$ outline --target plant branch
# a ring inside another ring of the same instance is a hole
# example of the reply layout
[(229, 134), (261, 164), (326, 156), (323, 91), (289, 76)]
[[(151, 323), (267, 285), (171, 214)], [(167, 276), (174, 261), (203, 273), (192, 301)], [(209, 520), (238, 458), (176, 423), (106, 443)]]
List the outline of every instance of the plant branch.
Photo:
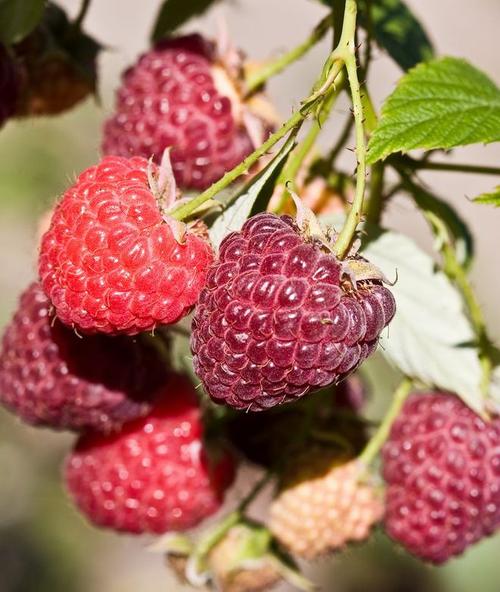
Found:
[(345, 226), (340, 233), (337, 252), (342, 259), (348, 250), (362, 211), (365, 182), (366, 160), (366, 151), (363, 126), (363, 111), (357, 74), (354, 41), (357, 9), (356, 0), (346, 0), (346, 7), (341, 38), (338, 48), (328, 57), (312, 93), (292, 116), (256, 150), (219, 180), (195, 198), (184, 204), (180, 205), (169, 214), (173, 218), (182, 220), (243, 174), (278, 142), (294, 129), (298, 129), (315, 108), (323, 103), (331, 88), (335, 88), (345, 64), (353, 100), (357, 145), (356, 150), (358, 161), (357, 182), (355, 198)]
[(461, 164), (457, 163), (435, 162), (424, 160), (420, 160), (414, 159), (408, 156), (400, 155), (392, 156), (388, 159), (391, 164), (402, 165), (406, 168), (414, 171), (417, 170), (432, 170), (478, 174), (495, 175), (500, 175), (500, 167), (496, 167), (477, 165)]
[[(286, 202), (289, 198), (289, 192), (286, 187), (286, 183), (291, 182), (293, 183), (298, 174), (303, 163), (312, 149), (325, 121), (328, 117), (339, 95), (343, 88), (344, 80), (344, 73), (342, 72), (338, 75), (336, 87), (332, 89), (326, 97), (317, 116), (312, 123), (305, 137), (302, 141), (295, 149), (290, 156), (278, 180), (278, 184), (285, 185), (279, 204), (275, 207), (274, 211), (278, 213), (282, 211)], [(294, 186), (294, 190), (298, 189)]]
[(488, 396), (492, 370), (493, 366), (491, 356), (492, 344), (489, 338), (483, 312), (464, 268), (458, 260), (445, 223), (432, 212), (425, 212), (425, 215), (437, 236), (443, 237), (440, 248), (443, 259), (443, 271), (457, 287), (460, 292), (468, 313), (477, 341), (482, 372), (480, 388), (484, 396)]
[(329, 14), (319, 22), (309, 37), (304, 42), (287, 52), (277, 59), (264, 65), (256, 71), (249, 75), (246, 81), (246, 94), (249, 95), (257, 90), (270, 78), (278, 74), (288, 67), (288, 66), (302, 57), (324, 37), (332, 25), (332, 15)]
[(384, 163), (379, 161), (372, 166), (371, 169), (370, 186), (369, 199), (366, 205), (365, 213), (367, 221), (375, 225), (379, 224), (383, 208), (383, 203), (385, 200), (385, 196), (383, 195), (384, 179)]
[(274, 133), (259, 147), (238, 165), (224, 175), (222, 178), (196, 197), (170, 212), (169, 216), (176, 219), (181, 220), (185, 218), (204, 203), (213, 198), (222, 190), (247, 171), (277, 143), (295, 128), (302, 124), (309, 112), (308, 110), (299, 109)]
[(381, 448), (387, 439), (392, 425), (399, 413), (404, 403), (412, 388), (413, 384), (412, 379), (405, 377), (394, 393), (393, 399), (390, 406), (383, 419), (379, 427), (370, 439), (358, 458), (361, 464), (366, 467), (371, 464), (379, 452)]
[(82, 0), (79, 11), (73, 22), (73, 28), (77, 30), (81, 28), (82, 25), (87, 13), (91, 3), (91, 0)]
[(363, 120), (363, 107), (359, 82), (358, 78), (354, 39), (356, 26), (357, 8), (356, 0), (346, 0), (343, 30), (338, 50), (333, 51), (345, 62), (352, 99), (355, 125), (356, 147), (355, 152), (357, 160), (356, 181), (356, 188), (353, 203), (343, 227), (334, 246), (335, 254), (342, 259), (348, 254), (357, 226), (361, 219), (366, 181), (366, 151), (365, 134)]

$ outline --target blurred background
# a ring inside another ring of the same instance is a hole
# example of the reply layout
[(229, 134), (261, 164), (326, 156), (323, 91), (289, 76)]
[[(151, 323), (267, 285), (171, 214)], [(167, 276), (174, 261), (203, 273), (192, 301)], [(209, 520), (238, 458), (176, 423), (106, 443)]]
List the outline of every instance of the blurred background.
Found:
[[(73, 436), (30, 429), (0, 409), (0, 592), (155, 592), (180, 590), (167, 572), (160, 556), (146, 552), (145, 541), (108, 534), (89, 527), (68, 503), (59, 480), (60, 464)], [(82, 168), (98, 160), (102, 120), (109, 114), (121, 71), (146, 47), (149, 31), (160, 4), (159, 0), (126, 1), (120, 0), (93, 0), (84, 28), (107, 47), (100, 59), (100, 105), (90, 99), (69, 114), (52, 119), (33, 119), (8, 124), (0, 133), (0, 326), (5, 325), (16, 305), (17, 296), (35, 274), (36, 228), (39, 217)], [(378, 533), (369, 544), (348, 550), (333, 560), (306, 568), (324, 583), (321, 589), (334, 592), (469, 592), (474, 589), (489, 592), (500, 591), (500, 537), (481, 542), (464, 556), (439, 569), (432, 569), (410, 559)], [(216, 14), (224, 14), (234, 40), (254, 59), (264, 59), (300, 42), (324, 13), (320, 5), (306, 0), (228, 0), (204, 19), (190, 22), (187, 31), (200, 29), (210, 35), (216, 31)], [(465, 57), (500, 84), (500, 64), (495, 46), (500, 20), (499, 0), (439, 0), (407, 0), (427, 28), (439, 54)], [(471, 225), (477, 238), (477, 257), (473, 278), (495, 339), (500, 336), (500, 311), (497, 304), (500, 279), (494, 262), (498, 246), (499, 211), (471, 204), (469, 199), (494, 187), (499, 179), (456, 173), (426, 173), (423, 177), (436, 192), (454, 204)], [(285, 118), (310, 87), (326, 56), (329, 42), (325, 41), (302, 60), (269, 84), (269, 93)], [(432, 245), (425, 225), (403, 197), (396, 197), (385, 217), (384, 224), (410, 234), (427, 250)], [(377, 107), (402, 74), (384, 54), (377, 50), (369, 82)], [(450, 157), (459, 161), (499, 166), (500, 146), (458, 148)], [(389, 395), (394, 379), (390, 369), (379, 365), (371, 377), (378, 404), (368, 411), (374, 415)], [(346, 101), (339, 101), (332, 121), (323, 132), (321, 142), (330, 146), (349, 113)], [(80, 0), (57, 0), (73, 16), (78, 10)], [(353, 155), (347, 150), (340, 163), (348, 170), (354, 170)]]

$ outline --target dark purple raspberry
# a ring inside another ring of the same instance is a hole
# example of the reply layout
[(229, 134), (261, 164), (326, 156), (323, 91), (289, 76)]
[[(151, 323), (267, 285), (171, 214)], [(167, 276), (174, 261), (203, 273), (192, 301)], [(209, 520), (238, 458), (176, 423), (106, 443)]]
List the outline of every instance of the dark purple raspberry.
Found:
[(395, 304), (392, 294), (377, 281), (358, 282), (356, 289), (342, 272), (341, 262), (317, 242), (308, 242), (290, 217), (263, 213), (248, 219), (241, 231), (229, 234), (221, 244), (218, 259), (209, 272), (207, 283), (200, 296), (193, 323), (192, 344), (195, 370), (210, 396), (216, 401), (236, 408), (257, 411), (299, 398), (313, 390), (340, 381), (352, 372), (375, 350), (380, 333), (394, 316)]
[(20, 90), (20, 78), (18, 68), (12, 58), (7, 51), (4, 45), (0, 44), (0, 126), (2, 126), (15, 112)]
[(173, 147), (171, 154), (172, 164), (178, 185), (182, 188), (204, 189), (221, 177), (245, 158), (253, 149), (253, 144), (240, 116), (242, 104), (230, 79), (221, 75), (227, 87), (223, 89), (216, 74), (224, 71), (220, 66), (216, 66), (214, 45), (196, 34), (161, 41), (152, 49), (140, 57), (137, 63), (124, 73), (122, 84), (117, 93), (115, 114), (106, 122), (104, 130), (103, 153), (109, 155), (154, 157), (158, 161), (167, 147)]
[(80, 430), (90, 428), (102, 431), (116, 430), (125, 422), (148, 413), (157, 389), (164, 384), (167, 377), (164, 365), (154, 347), (125, 337), (91, 336), (80, 337), (53, 317), (50, 303), (39, 284), (33, 283), (21, 296), (19, 307), (3, 338), (3, 345), (0, 357), (0, 402), (28, 423), (60, 429)]
[(435, 564), (441, 564), (500, 527), (500, 418), (487, 424), (454, 395), (438, 392), (411, 395), (393, 426), (388, 440), (383, 449), (383, 474), (387, 483), (385, 527), (388, 534), (413, 554)]

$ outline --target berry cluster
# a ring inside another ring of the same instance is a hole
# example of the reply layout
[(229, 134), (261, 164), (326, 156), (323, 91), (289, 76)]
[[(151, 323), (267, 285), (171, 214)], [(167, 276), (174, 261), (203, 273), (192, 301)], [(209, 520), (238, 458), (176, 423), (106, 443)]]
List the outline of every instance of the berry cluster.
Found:
[[(294, 573), (288, 554), (310, 560), (342, 549), (348, 544), (366, 539), (380, 520), (388, 534), (415, 556), (439, 565), (500, 528), (500, 418), (485, 421), (450, 392), (412, 393), (389, 430), (395, 406), (367, 446), (369, 423), (361, 416), (367, 388), (355, 371), (376, 351), (380, 336), (396, 314), (396, 301), (381, 271), (359, 254), (354, 234), (363, 210), (363, 183), (358, 184), (347, 222), (338, 236), (313, 214), (345, 212), (352, 184), (331, 174), (334, 157), (312, 163), (297, 149), (279, 175), (278, 164), (308, 115), (327, 115), (330, 73), (325, 69), (308, 102), (259, 150), (253, 151), (275, 127), (267, 103), (245, 75), (241, 56), (222, 38), (216, 43), (194, 34), (159, 40), (123, 74), (114, 110), (103, 125), (102, 160), (80, 173), (48, 215), (39, 250), (38, 279), (27, 288), (4, 335), (0, 355), (0, 402), (28, 424), (76, 432), (77, 440), (64, 465), (64, 480), (75, 505), (94, 525), (133, 534), (187, 531), (218, 511), (234, 478), (238, 462), (249, 462), (266, 473), (232, 514), (196, 545), (187, 536), (162, 539), (171, 566), (190, 583), (208, 580), (224, 592), (265, 590)], [(43, 18), (29, 34), (7, 47), (0, 45), (0, 126), (10, 117), (64, 112), (95, 90), (98, 44), (82, 32), (80, 19), (71, 24), (63, 11), (48, 2)], [(250, 166), (288, 133), (281, 154), (247, 191), (238, 189), (225, 236), (218, 247), (208, 225), (221, 213), (209, 198)], [(271, 476), (277, 486), (266, 525), (250, 520), (244, 511)], [(381, 449), (384, 488), (366, 466)], [(190, 203), (177, 188), (203, 191), (233, 169), (219, 184)], [(194, 358), (180, 370), (177, 348), (181, 339)], [(253, 197), (251, 216), (241, 222), (238, 199)], [(293, 166), (300, 199), (282, 180)], [(386, 197), (374, 186), (371, 200)], [(204, 388), (195, 390), (192, 369)]]

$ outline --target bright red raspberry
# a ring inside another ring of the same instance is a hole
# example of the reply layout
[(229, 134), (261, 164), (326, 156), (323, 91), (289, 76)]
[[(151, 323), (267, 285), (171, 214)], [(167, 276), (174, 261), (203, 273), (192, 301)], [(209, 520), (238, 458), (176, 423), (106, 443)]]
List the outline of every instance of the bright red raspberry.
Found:
[[(196, 301), (205, 281), (208, 267), (213, 257), (209, 244), (188, 230), (182, 240), (177, 240), (167, 217), (162, 216), (157, 199), (148, 183), (148, 162), (142, 158), (105, 157), (98, 165), (91, 167), (80, 174), (75, 184), (63, 195), (54, 212), (49, 230), (42, 239), (39, 268), (42, 285), (54, 306), (58, 317), (64, 323), (87, 333), (100, 332), (110, 334), (125, 333), (131, 335), (154, 328), (158, 325), (174, 323), (187, 314)], [(156, 165), (151, 164), (153, 174), (157, 175)]]
[(15, 112), (20, 90), (20, 78), (18, 68), (12, 57), (8, 53), (4, 45), (0, 44), (0, 126), (2, 126)]
[(163, 40), (139, 58), (138, 62), (124, 73), (122, 84), (117, 93), (115, 114), (106, 122), (104, 130), (103, 153), (116, 155), (154, 157), (159, 160), (167, 147), (172, 147), (172, 165), (178, 183), (181, 188), (204, 189), (242, 161), (253, 149), (253, 143), (245, 125), (244, 113), (248, 105), (240, 98), (236, 80), (232, 79), (218, 62), (214, 44), (196, 34)]
[(240, 232), (233, 232), (225, 238), (220, 247), (219, 257), (211, 269), (197, 306), (193, 323), (192, 344), (195, 370), (213, 400), (236, 408), (257, 411), (299, 398), (313, 390), (340, 381), (353, 371), (375, 350), (380, 333), (394, 316), (395, 304), (392, 294), (377, 281), (360, 281), (354, 286), (342, 269), (341, 263), (319, 243), (305, 238), (290, 217), (263, 213), (248, 219)]
[(225, 451), (216, 459), (209, 455), (203, 440), (203, 424), (193, 387), (186, 378), (176, 376), (167, 387), (164, 399), (148, 416), (125, 425), (120, 433), (107, 436), (96, 434), (83, 435), (67, 460), (65, 472), (67, 487), (77, 505), (90, 521), (99, 526), (137, 534), (185, 530), (194, 527), (220, 507), (224, 493), (234, 478), (234, 464), (231, 456)]
[(105, 431), (117, 429), (125, 422), (143, 415), (149, 411), (156, 390), (166, 382), (164, 364), (154, 348), (146, 344), (122, 336), (112, 337), (101, 335), (80, 337), (53, 317), (50, 303), (39, 285), (35, 282), (22, 294), (17, 312), (5, 331), (0, 359), (0, 402), (29, 423), (59, 429), (81, 430), (90, 428)]
[(388, 440), (383, 449), (383, 474), (387, 483), (385, 527), (389, 535), (413, 554), (435, 564), (441, 564), (500, 527), (500, 418), (487, 424), (454, 395), (438, 392), (411, 395), (393, 426)]

